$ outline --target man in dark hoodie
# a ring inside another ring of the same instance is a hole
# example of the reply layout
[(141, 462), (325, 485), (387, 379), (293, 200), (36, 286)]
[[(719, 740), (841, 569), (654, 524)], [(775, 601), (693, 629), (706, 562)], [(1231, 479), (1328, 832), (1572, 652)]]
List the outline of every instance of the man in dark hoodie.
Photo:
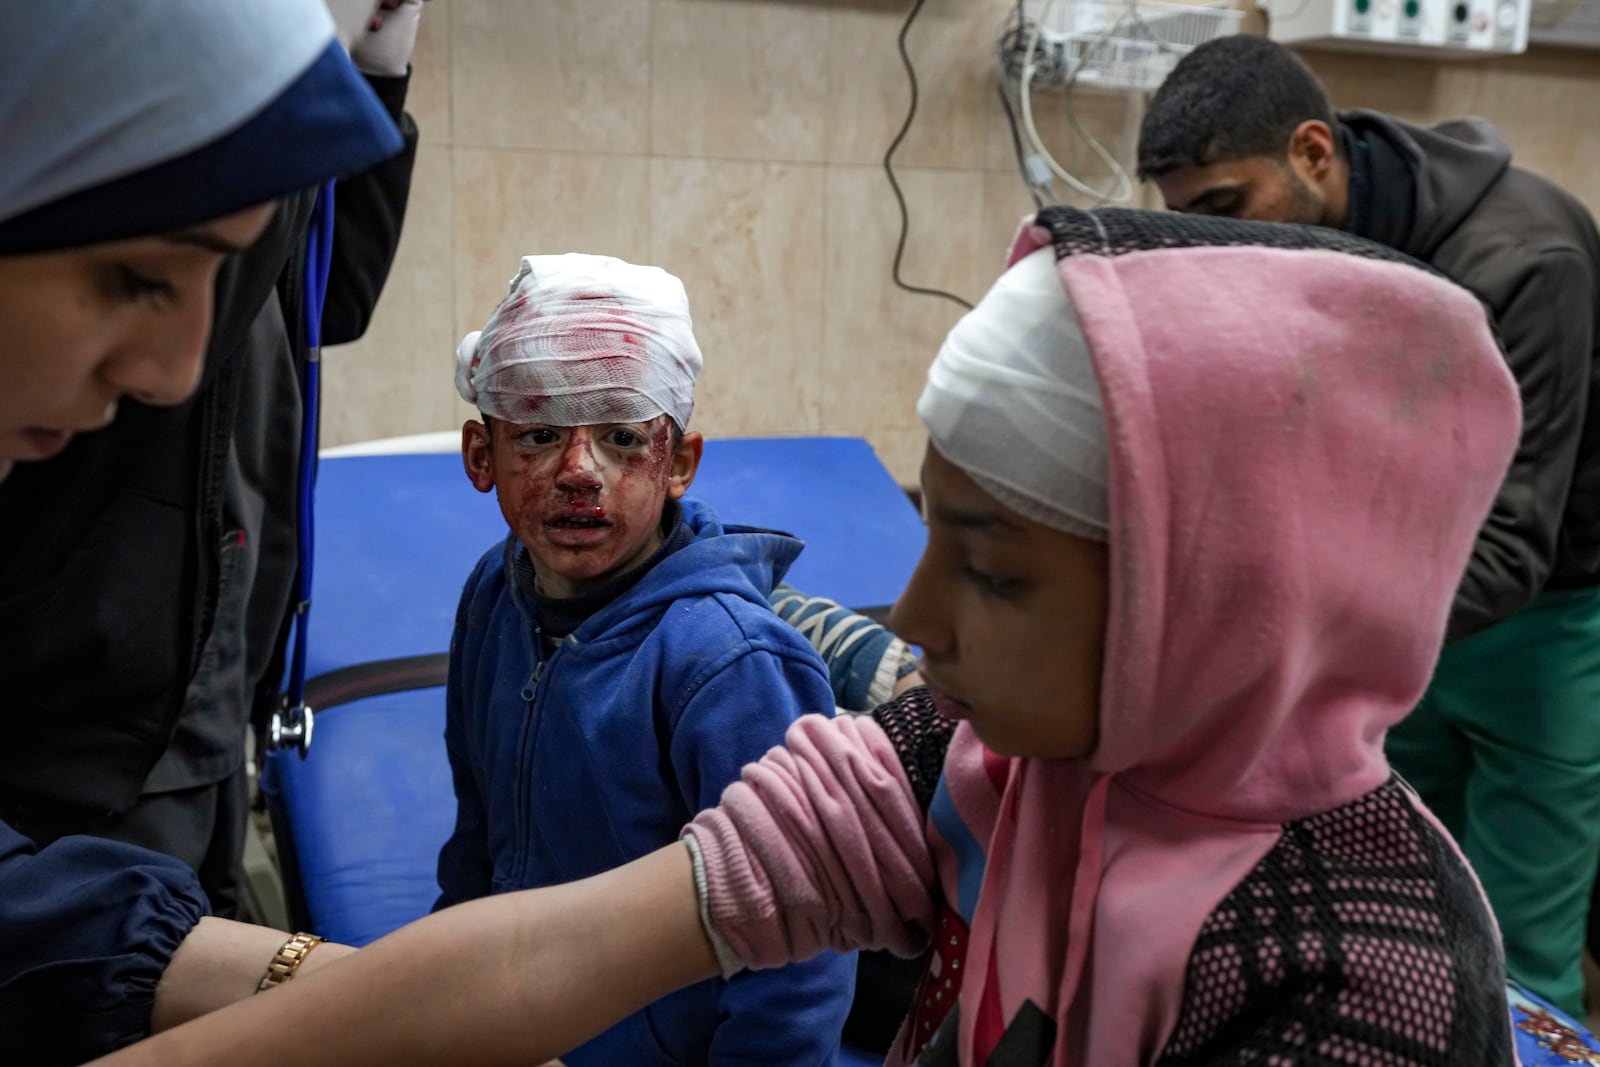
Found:
[(1189, 213), (1328, 226), (1386, 244), (1426, 263), (1476, 293), (1491, 311), (1521, 391), (1525, 423), (1519, 451), (1477, 544), (1450, 616), (1447, 645), (1430, 689), (1413, 715), (1389, 736), (1389, 757), (1464, 844), (1503, 926), (1510, 974), (1570, 1012), (1583, 1012), (1583, 984), (1579, 956), (1600, 847), (1600, 373), (1600, 235), (1584, 206), (1554, 184), (1512, 165), (1510, 148), (1492, 125), (1473, 118), (1422, 129), (1373, 111), (1333, 112), (1319, 79), (1293, 52), (1261, 37), (1237, 36), (1211, 42), (1186, 55), (1156, 94), (1143, 122), (1138, 149), (1139, 175), (1156, 183), (1170, 209)]

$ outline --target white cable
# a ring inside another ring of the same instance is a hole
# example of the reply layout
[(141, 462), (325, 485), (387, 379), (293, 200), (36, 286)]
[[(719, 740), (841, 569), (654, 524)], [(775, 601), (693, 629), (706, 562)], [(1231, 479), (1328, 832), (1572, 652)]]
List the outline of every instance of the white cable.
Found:
[[(1064, 104), (1068, 121), (1073, 128), (1088, 144), (1090, 148), (1110, 169), (1114, 181), (1113, 192), (1102, 195), (1096, 207), (1106, 203), (1128, 203), (1132, 198), (1134, 190), (1132, 181), (1126, 170), (1120, 162), (1077, 118), (1072, 100), (1078, 70), (1082, 65), (1081, 61), (1070, 74), (1064, 89)], [(1130, 12), (1134, 3), (1130, 0)], [(1084, 62), (1088, 54), (1086, 49)]]
[(1072, 102), (1072, 95), (1079, 75), (1095, 49), (1100, 48), (1113, 36), (1124, 29), (1130, 19), (1137, 19), (1136, 0), (1127, 0), (1122, 15), (1084, 49), (1077, 63), (1069, 70), (1064, 89), (1064, 99), (1068, 120), (1077, 133), (1087, 141), (1092, 151), (1110, 168), (1114, 183), (1113, 192), (1100, 194), (1096, 207), (1108, 203), (1127, 203), (1133, 198), (1134, 186), (1126, 170), (1110, 151), (1103, 146), (1077, 119)]
[[(1029, 144), (1054, 174), (1079, 194), (1102, 203), (1126, 203), (1132, 198), (1132, 184), (1125, 169), (1100, 143), (1087, 132), (1069, 111), (1069, 119), (1097, 155), (1112, 168), (1115, 185), (1110, 193), (1089, 186), (1060, 165), (1046, 147), (1036, 128), (1031, 103), (1032, 83), (1036, 67), (1035, 56), (1045, 23), (1057, 0), (1044, 0), (1025, 51), (1019, 89), (1022, 124)], [(1126, 16), (1111, 24), (1084, 51), (1082, 56), (1069, 72), (1065, 90), (1070, 93), (1073, 83), (1092, 50), (1104, 44), (1123, 24)]]

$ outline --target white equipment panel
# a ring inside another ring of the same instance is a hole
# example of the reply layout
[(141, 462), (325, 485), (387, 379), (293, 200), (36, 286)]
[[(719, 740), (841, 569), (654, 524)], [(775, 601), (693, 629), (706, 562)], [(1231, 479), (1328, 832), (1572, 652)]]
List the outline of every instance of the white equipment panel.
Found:
[(1527, 48), (1532, 0), (1272, 0), (1263, 4), (1269, 15), (1269, 37), (1287, 44), (1377, 53), (1421, 55), (1441, 58), (1523, 53)]

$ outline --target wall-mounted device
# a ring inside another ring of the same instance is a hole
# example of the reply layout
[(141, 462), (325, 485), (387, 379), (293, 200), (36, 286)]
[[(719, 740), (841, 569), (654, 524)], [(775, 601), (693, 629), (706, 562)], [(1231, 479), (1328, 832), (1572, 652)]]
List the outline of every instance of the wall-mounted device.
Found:
[(1389, 54), (1425, 55), (1434, 58), (1465, 58), (1525, 52), (1528, 42), (1532, 0), (1262, 0), (1269, 17), (1269, 37), (1280, 42), (1311, 47)]

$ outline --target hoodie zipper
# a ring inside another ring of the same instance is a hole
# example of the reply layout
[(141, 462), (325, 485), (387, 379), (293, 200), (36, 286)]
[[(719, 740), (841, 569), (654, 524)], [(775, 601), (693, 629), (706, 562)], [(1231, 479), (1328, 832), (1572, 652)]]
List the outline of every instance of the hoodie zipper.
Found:
[(516, 837), (517, 859), (515, 883), (518, 888), (525, 886), (531, 850), (532, 830), (530, 811), (531, 771), (536, 740), (535, 727), (542, 690), (541, 681), (547, 664), (559, 654), (560, 648), (546, 656), (541, 629), (534, 626), (535, 647), (540, 656), (531, 675), (521, 692), (525, 705), (523, 719), (517, 745), (518, 756), (515, 771), (514, 823), (517, 833)]

